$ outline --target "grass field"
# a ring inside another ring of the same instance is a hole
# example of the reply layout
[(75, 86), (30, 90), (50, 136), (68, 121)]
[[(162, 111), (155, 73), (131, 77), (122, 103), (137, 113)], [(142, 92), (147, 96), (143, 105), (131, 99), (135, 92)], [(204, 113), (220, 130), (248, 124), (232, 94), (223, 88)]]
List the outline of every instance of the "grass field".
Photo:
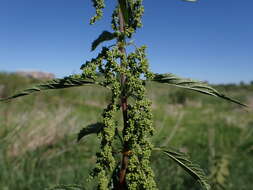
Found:
[[(0, 190), (35, 190), (45, 189), (56, 184), (80, 184), (90, 189), (94, 189), (94, 181), (87, 182), (89, 173), (96, 161), (95, 155), (100, 145), (93, 134), (85, 138), (80, 143), (76, 143), (76, 136), (81, 128), (101, 120), (100, 116), (110, 97), (109, 91), (99, 87), (82, 87), (55, 91), (48, 91), (17, 99), (7, 103), (0, 103)], [(175, 147), (181, 151), (189, 154), (193, 160), (203, 168), (209, 177), (214, 190), (224, 189), (235, 190), (252, 190), (253, 162), (253, 112), (249, 112), (238, 106), (225, 101), (188, 91), (170, 87), (162, 84), (149, 83), (147, 86), (148, 90), (148, 95), (152, 101), (154, 124), (156, 134), (152, 140), (155, 146)], [(200, 188), (196, 182), (174, 163), (158, 152), (154, 152), (152, 158), (158, 186), (162, 190), (196, 190)], [(0, 73), (0, 97), (5, 97), (17, 91), (40, 81), (11, 74)], [(220, 85), (215, 87), (223, 92), (248, 104), (253, 107), (253, 85)]]

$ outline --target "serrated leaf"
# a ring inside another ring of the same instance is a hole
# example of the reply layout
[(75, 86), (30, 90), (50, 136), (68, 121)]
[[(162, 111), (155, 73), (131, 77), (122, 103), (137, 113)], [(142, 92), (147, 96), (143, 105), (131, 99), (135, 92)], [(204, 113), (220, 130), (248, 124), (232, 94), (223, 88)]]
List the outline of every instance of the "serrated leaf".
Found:
[(112, 33), (107, 31), (103, 31), (95, 41), (93, 41), (91, 49), (92, 51), (96, 49), (98, 45), (99, 45), (104, 42), (107, 41), (113, 40), (115, 37), (116, 39), (116, 37), (115, 33)]
[(62, 79), (56, 79), (48, 81), (47, 82), (36, 85), (34, 87), (30, 88), (24, 90), (19, 93), (13, 95), (4, 99), (0, 99), (0, 101), (4, 101), (12, 99), (23, 96), (29, 95), (35, 92), (47, 90), (54, 89), (60, 89), (74, 87), (80, 86), (84, 85), (95, 84), (95, 82), (90, 80), (85, 80), (81, 78), (78, 78), (73, 76), (69, 76)]
[(154, 81), (171, 85), (199, 92), (205, 94), (221, 98), (246, 107), (248, 106), (244, 104), (221, 93), (216, 90), (206, 83), (201, 81), (193, 80), (191, 79), (181, 78), (173, 74), (169, 73), (165, 74), (155, 74), (155, 76), (153, 80)]
[(85, 188), (81, 186), (77, 185), (57, 185), (57, 186), (47, 189), (50, 190), (85, 190)]
[(89, 125), (86, 127), (80, 130), (80, 132), (78, 134), (77, 138), (77, 142), (79, 142), (83, 137), (88, 135), (90, 134), (99, 133), (103, 127), (104, 125), (103, 123), (99, 122), (94, 124)]
[(167, 156), (178, 164), (187, 172), (196, 180), (201, 184), (204, 189), (209, 190), (210, 190), (210, 185), (208, 184), (208, 180), (204, 172), (199, 166), (194, 164), (189, 160), (187, 155), (183, 153), (169, 150), (162, 150), (165, 155), (167, 155)]

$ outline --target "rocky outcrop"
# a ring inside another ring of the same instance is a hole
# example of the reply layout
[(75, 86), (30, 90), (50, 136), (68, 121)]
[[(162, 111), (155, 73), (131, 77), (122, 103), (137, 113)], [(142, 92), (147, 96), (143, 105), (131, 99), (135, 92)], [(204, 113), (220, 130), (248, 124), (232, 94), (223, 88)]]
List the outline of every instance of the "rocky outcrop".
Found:
[(16, 74), (27, 77), (38, 79), (54, 79), (55, 77), (55, 75), (54, 74), (40, 71), (17, 71)]

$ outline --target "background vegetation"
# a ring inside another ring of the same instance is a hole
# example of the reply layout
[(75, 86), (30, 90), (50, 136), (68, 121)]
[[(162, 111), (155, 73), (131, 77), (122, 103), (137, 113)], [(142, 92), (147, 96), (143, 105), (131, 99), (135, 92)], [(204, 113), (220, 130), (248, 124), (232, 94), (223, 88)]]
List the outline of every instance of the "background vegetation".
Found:
[[(89, 189), (93, 189), (93, 182), (86, 182), (89, 172), (96, 161), (95, 153), (98, 149), (98, 142), (93, 135), (84, 138), (80, 143), (76, 143), (76, 134), (85, 126), (101, 120), (100, 116), (110, 97), (109, 90), (95, 87), (79, 87), (65, 90), (49, 91), (14, 100), (8, 103), (1, 103), (0, 108), (0, 190), (16, 190), (44, 189), (56, 184), (71, 184), (80, 183)], [(253, 113), (246, 111), (242, 108), (228, 102), (196, 93), (171, 87), (162, 84), (148, 83), (148, 94), (153, 103), (154, 126), (157, 134), (153, 139), (154, 144), (158, 146), (177, 147), (182, 151), (190, 154), (195, 163), (199, 163), (209, 176), (214, 189), (248, 190), (252, 188), (253, 164)], [(199, 189), (198, 184), (179, 167), (169, 160), (164, 164), (166, 156), (154, 152), (152, 159), (153, 167), (156, 174), (158, 188), (166, 190)], [(34, 79), (22, 77), (14, 74), (0, 73), (0, 97), (6, 97), (39, 81)], [(238, 85), (231, 84), (215, 86), (217, 89), (253, 107), (253, 84), (246, 84), (242, 83)]]

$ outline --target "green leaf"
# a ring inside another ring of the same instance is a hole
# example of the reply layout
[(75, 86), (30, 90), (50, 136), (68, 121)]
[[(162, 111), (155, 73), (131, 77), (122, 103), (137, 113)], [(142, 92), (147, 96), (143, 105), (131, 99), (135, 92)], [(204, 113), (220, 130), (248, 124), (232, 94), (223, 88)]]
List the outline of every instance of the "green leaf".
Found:
[(153, 81), (175, 86), (199, 92), (205, 94), (221, 98), (246, 107), (248, 106), (236, 100), (226, 96), (223, 94), (219, 92), (206, 83), (200, 81), (189, 79), (181, 78), (173, 74), (169, 73), (165, 74), (155, 74)]
[(47, 189), (50, 190), (85, 190), (85, 188), (81, 186), (77, 185), (73, 184), (75, 185), (58, 185), (54, 187)]
[(29, 88), (24, 90), (19, 93), (13, 95), (4, 99), (0, 99), (0, 101), (4, 101), (12, 99), (23, 96), (29, 95), (35, 92), (47, 90), (54, 89), (60, 89), (74, 87), (86, 85), (93, 84), (95, 84), (95, 82), (90, 80), (85, 80), (79, 77), (78, 78), (75, 76), (71, 76), (61, 79), (56, 79), (39, 84), (34, 86), (35, 87)]
[(117, 37), (115, 33), (112, 33), (107, 31), (103, 31), (98, 38), (94, 41), (93, 41), (91, 49), (92, 51), (96, 49), (97, 47), (97, 46), (106, 41), (108, 41), (112, 40)]
[(198, 165), (194, 164), (189, 160), (187, 155), (183, 153), (175, 151), (169, 150), (157, 149), (155, 150), (160, 150), (171, 159), (177, 163), (180, 166), (187, 172), (196, 180), (201, 184), (204, 189), (208, 190), (210, 189), (210, 185), (208, 184), (208, 180), (204, 172)]
[(102, 129), (104, 125), (103, 123), (99, 122), (94, 124), (89, 125), (86, 127), (80, 130), (80, 132), (78, 134), (77, 138), (77, 142), (78, 142), (85, 136), (90, 134), (99, 133)]

